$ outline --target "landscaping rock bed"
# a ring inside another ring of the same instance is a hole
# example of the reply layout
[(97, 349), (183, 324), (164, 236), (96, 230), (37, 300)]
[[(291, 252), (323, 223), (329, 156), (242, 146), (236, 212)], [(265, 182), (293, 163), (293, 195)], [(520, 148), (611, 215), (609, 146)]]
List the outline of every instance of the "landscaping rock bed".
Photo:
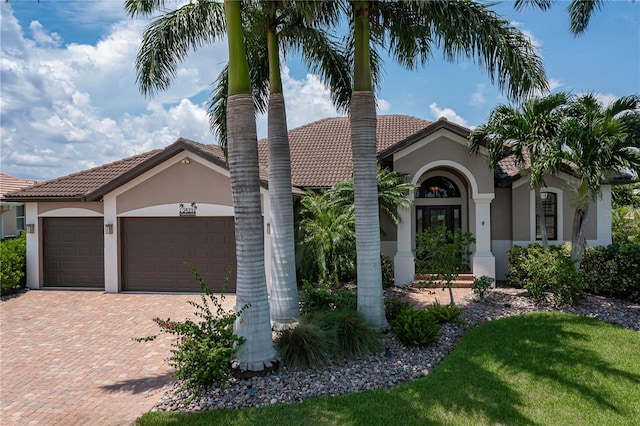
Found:
[[(640, 332), (640, 305), (609, 298), (589, 295), (581, 306), (558, 309), (550, 306), (537, 306), (527, 297), (525, 290), (504, 288), (492, 291), (484, 301), (480, 301), (472, 294), (458, 301), (457, 305), (466, 308), (460, 318), (472, 324), (468, 326), (457, 324), (444, 324), (441, 328), (439, 340), (434, 346), (423, 348), (405, 348), (392, 333), (385, 336), (385, 352), (356, 360), (343, 360), (323, 369), (306, 371), (283, 368), (277, 373), (272, 373), (267, 376), (248, 379), (232, 379), (225, 390), (215, 386), (188, 402), (192, 396), (189, 391), (180, 391), (178, 382), (158, 403), (152, 411), (198, 411), (224, 408), (257, 407), (280, 403), (293, 403), (311, 397), (343, 394), (368, 390), (390, 388), (427, 375), (452, 351), (464, 333), (472, 327), (486, 321), (536, 311), (561, 311), (594, 318)], [(395, 296), (401, 296), (404, 291), (416, 291), (396, 288), (391, 292)]]

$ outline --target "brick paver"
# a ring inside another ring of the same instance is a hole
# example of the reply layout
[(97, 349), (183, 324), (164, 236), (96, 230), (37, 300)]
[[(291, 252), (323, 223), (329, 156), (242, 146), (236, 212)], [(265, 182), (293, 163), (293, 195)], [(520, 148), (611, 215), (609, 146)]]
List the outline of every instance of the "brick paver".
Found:
[[(198, 295), (170, 294), (105, 294), (101, 292), (40, 290), (30, 291), (0, 302), (0, 425), (129, 425), (139, 416), (152, 408), (172, 382), (166, 359), (170, 355), (171, 337), (162, 335), (155, 342), (139, 343), (131, 339), (158, 333), (158, 328), (151, 320), (155, 315), (163, 318), (182, 319), (192, 315), (194, 308), (185, 301), (199, 299)], [(231, 309), (235, 301), (234, 296), (226, 296), (225, 305)]]

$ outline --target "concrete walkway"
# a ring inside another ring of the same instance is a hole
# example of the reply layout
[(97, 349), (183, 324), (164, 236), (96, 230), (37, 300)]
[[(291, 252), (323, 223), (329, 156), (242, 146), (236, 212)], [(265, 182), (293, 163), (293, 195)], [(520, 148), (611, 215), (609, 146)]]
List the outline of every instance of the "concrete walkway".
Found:
[[(158, 333), (158, 329), (151, 319), (156, 316), (180, 320), (192, 316), (194, 309), (186, 300), (199, 300), (199, 295), (167, 294), (105, 294), (101, 292), (38, 290), (27, 292), (0, 302), (0, 425), (127, 425), (152, 408), (173, 381), (166, 360), (170, 354), (171, 336), (162, 335), (155, 342), (139, 343), (131, 339)], [(225, 306), (231, 309), (235, 303), (234, 296), (227, 296)]]

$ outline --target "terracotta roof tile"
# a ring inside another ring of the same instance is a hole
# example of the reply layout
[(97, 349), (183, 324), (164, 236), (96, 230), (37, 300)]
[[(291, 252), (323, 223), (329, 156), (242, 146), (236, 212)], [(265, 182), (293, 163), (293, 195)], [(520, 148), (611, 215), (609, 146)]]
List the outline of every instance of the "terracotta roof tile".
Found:
[(47, 181), (41, 183), (11, 194), (12, 197), (29, 198), (51, 197), (72, 198), (81, 197), (96, 190), (120, 176), (154, 155), (162, 150), (154, 150), (145, 153), (83, 171)]
[(10, 193), (32, 186), (41, 182), (37, 180), (22, 179), (11, 176), (4, 173), (0, 173), (0, 198), (4, 198), (4, 195)]
[[(316, 188), (329, 187), (340, 181), (351, 178), (352, 160), (352, 154), (350, 138), (350, 123), (348, 117), (335, 117), (321, 120), (298, 127), (289, 131), (289, 137), (292, 167), (292, 183), (297, 186), (309, 188)], [(396, 144), (411, 135), (428, 126), (432, 122), (405, 115), (378, 115), (377, 120), (377, 149), (378, 153)], [(267, 165), (267, 140), (263, 139), (258, 142), (260, 162)]]

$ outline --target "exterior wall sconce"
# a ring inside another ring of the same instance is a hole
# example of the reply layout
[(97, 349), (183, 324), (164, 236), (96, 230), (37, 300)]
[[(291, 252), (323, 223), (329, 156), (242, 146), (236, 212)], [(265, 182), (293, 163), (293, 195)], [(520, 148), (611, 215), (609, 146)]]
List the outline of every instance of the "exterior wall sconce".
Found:
[(266, 233), (269, 234), (271, 233), (271, 228), (270, 223), (267, 223), (266, 226)]
[(113, 224), (105, 224), (105, 234), (113, 234)]
[(35, 231), (35, 225), (33, 224), (26, 224), (25, 229), (26, 233), (33, 234)]
[(190, 159), (187, 157), (186, 157), (181, 160), (182, 165), (183, 164), (186, 164), (184, 165), (190, 164)]

